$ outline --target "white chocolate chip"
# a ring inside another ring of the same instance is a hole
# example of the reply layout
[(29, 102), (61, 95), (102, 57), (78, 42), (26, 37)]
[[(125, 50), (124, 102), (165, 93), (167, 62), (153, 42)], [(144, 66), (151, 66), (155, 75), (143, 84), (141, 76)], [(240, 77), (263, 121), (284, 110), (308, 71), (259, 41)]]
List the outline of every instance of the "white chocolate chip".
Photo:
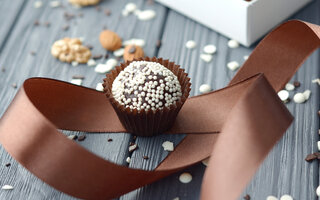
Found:
[(98, 64), (95, 68), (95, 72), (104, 74), (105, 73), (106, 73), (112, 70), (114, 68), (110, 65), (104, 64)]
[(311, 94), (311, 91), (310, 90), (306, 90), (302, 93), (305, 98), (305, 100), (308, 100)]
[(184, 183), (187, 184), (185, 183), (190, 183), (192, 180), (192, 175), (189, 173), (185, 173), (187, 172), (183, 173), (179, 176), (179, 178), (180, 182)]
[(236, 61), (232, 61), (228, 63), (227, 62), (227, 66), (230, 70), (234, 71), (240, 67), (239, 63)]
[(203, 93), (207, 93), (211, 91), (211, 86), (207, 84), (202, 84), (199, 88), (200, 93), (205, 94)]
[(206, 45), (203, 49), (204, 53), (209, 54), (214, 54), (215, 53), (217, 49), (215, 45)]
[(278, 198), (274, 196), (271, 195), (267, 197), (266, 200), (278, 200)]
[(304, 93), (296, 93), (293, 98), (294, 102), (297, 103), (304, 103), (306, 100), (304, 95), (302, 94)]
[(95, 66), (96, 65), (96, 61), (93, 59), (89, 59), (87, 63), (88, 66)]
[(124, 52), (124, 48), (121, 48), (113, 52), (113, 54), (115, 57), (119, 57), (123, 56)]
[(247, 55), (246, 55), (242, 57), (244, 58), (242, 59), (246, 60), (250, 57)]
[(61, 4), (61, 2), (59, 1), (50, 1), (50, 7), (55, 8), (60, 6)]
[(285, 86), (285, 89), (289, 91), (293, 91), (295, 88), (295, 86), (293, 84), (289, 83), (288, 82)]
[(72, 61), (71, 64), (74, 68), (75, 67), (79, 65), (79, 63), (75, 61)]
[(82, 79), (72, 79), (71, 82), (72, 84), (79, 85), (79, 87), (82, 83)]
[(185, 43), (186, 48), (191, 49), (195, 48), (196, 46), (196, 42), (192, 40), (190, 40), (186, 42), (186, 45)]
[(206, 166), (208, 166), (209, 160), (210, 158), (211, 157), (207, 158), (203, 160), (202, 159), (202, 164)]
[(278, 92), (278, 95), (280, 99), (284, 102), (286, 102), (289, 98), (289, 92), (286, 90), (282, 90)]
[(166, 142), (163, 142), (162, 147), (163, 147), (165, 151), (173, 151), (174, 150), (174, 146), (172, 142), (168, 141), (164, 141)]
[(43, 3), (42, 1), (35, 1), (34, 3), (34, 7), (37, 8), (38, 8), (42, 7)]
[(144, 21), (150, 20), (154, 18), (156, 16), (156, 12), (153, 10), (143, 10), (145, 11), (135, 12), (135, 15), (137, 12), (137, 16), (139, 20)]
[(131, 13), (135, 11), (137, 7), (136, 4), (132, 3), (127, 3), (125, 7), (125, 10), (129, 13)]
[(1, 189), (4, 190), (10, 190), (14, 189), (14, 187), (10, 185), (4, 185), (4, 187), (3, 185)]
[(127, 156), (126, 161), (128, 164), (131, 162), (131, 158), (129, 157), (128, 158)]
[(118, 61), (115, 59), (111, 58), (107, 60), (106, 65), (108, 65), (113, 68), (114, 67), (117, 65)]
[(201, 54), (200, 57), (202, 60), (208, 63), (209, 62), (212, 60), (212, 55), (208, 54)]
[(289, 195), (286, 194), (284, 195), (279, 199), (282, 200), (293, 200), (293, 198)]
[(239, 45), (238, 41), (232, 39), (228, 41), (228, 47), (231, 48), (238, 48), (239, 46)]
[(137, 39), (133, 38), (134, 39), (127, 40), (123, 42), (123, 45), (126, 46), (130, 45), (134, 45), (142, 47), (145, 46), (145, 40), (141, 39)]
[(104, 89), (103, 84), (101, 83), (97, 83), (96, 88), (97, 91), (103, 91)]

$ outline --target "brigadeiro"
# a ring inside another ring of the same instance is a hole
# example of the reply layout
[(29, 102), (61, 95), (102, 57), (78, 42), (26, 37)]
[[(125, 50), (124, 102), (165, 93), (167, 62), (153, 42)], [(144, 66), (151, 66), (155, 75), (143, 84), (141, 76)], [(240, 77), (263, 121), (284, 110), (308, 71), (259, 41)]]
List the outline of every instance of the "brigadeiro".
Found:
[(189, 95), (191, 85), (190, 80), (184, 70), (172, 62), (158, 58), (147, 58), (130, 61), (121, 64), (108, 74), (104, 80), (104, 91), (117, 114), (123, 126), (131, 133), (141, 136), (151, 136), (163, 133), (171, 128), (179, 111)]

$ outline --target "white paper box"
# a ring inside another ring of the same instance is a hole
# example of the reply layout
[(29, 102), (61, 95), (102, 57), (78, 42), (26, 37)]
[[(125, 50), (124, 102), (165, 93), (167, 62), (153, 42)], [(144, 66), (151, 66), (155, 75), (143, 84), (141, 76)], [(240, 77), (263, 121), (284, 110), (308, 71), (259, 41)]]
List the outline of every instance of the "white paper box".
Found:
[(295, 12), (313, 0), (253, 0), (249, 2), (242, 0), (156, 0), (167, 6), (178, 11), (202, 24), (228, 37), (236, 40), (245, 46), (249, 46), (263, 36), (273, 28), (282, 22)]

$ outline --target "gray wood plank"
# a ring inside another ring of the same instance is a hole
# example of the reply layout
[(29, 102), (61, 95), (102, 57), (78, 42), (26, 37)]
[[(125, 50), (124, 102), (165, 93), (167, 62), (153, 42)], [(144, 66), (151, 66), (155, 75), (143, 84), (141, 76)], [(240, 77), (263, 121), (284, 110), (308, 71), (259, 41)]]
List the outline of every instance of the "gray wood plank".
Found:
[[(49, 5), (50, 1), (43, 1), (43, 6), (39, 9), (34, 8), (34, 1), (30, 1), (26, 3), (9, 35), (0, 55), (0, 65), (6, 68), (6, 72), (0, 72), (0, 116), (2, 116), (5, 110), (10, 103), (17, 91), (10, 84), (15, 83), (20, 87), (25, 79), (29, 77), (40, 76), (54, 78), (66, 81), (70, 81), (73, 75), (85, 75), (83, 85), (89, 87), (95, 88), (96, 84), (101, 81), (105, 76), (94, 72), (93, 68), (85, 65), (80, 65), (77, 67), (73, 67), (69, 64), (62, 63), (52, 57), (50, 53), (50, 48), (54, 41), (64, 37), (84, 37), (84, 43), (94, 46), (93, 54), (105, 54), (105, 50), (101, 46), (98, 39), (100, 31), (105, 27), (112, 30), (116, 31), (124, 40), (134, 38), (142, 38), (146, 40), (146, 45), (144, 48), (147, 56), (153, 56), (157, 50), (156, 46), (156, 42), (162, 32), (161, 28), (165, 18), (165, 8), (158, 5), (150, 5), (141, 0), (134, 1), (140, 9), (151, 8), (156, 10), (157, 14), (156, 18), (150, 21), (143, 22), (132, 16), (126, 17), (121, 16), (121, 12), (128, 0), (102, 1), (99, 5), (102, 11), (98, 11), (93, 7), (88, 7), (80, 9), (76, 9), (69, 5), (63, 0), (64, 8), (51, 8)], [(75, 199), (52, 188), (35, 177), (9, 156), (1, 145), (0, 150), (0, 185), (8, 184), (12, 185), (16, 188), (11, 191), (6, 191), (0, 190), (0, 199)], [(78, 143), (86, 148), (96, 154), (106, 159), (122, 165), (127, 165), (125, 160), (128, 155), (128, 146), (133, 137), (128, 134), (92, 134), (87, 134), (86, 140)], [(64, 19), (64, 12), (66, 12), (76, 15), (76, 17), (68, 21)], [(104, 14), (104, 9), (110, 9), (112, 13), (109, 17)], [(80, 135), (86, 133), (72, 132), (68, 132), (64, 131), (65, 135), (74, 134)], [(62, 28), (66, 25), (70, 25), (69, 30), (63, 32)], [(40, 21), (40, 26), (33, 26), (36, 20)], [(46, 21), (51, 23), (48, 28), (43, 25)], [(3, 165), (9, 162), (12, 164), (8, 168)], [(107, 142), (107, 138), (112, 138), (113, 142)], [(37, 55), (31, 55), (30, 51), (34, 51)], [(105, 62), (105, 58), (97, 62)], [(82, 13), (83, 17), (77, 16)], [(110, 53), (109, 57), (114, 57)]]
[[(303, 160), (307, 154), (316, 151), (316, 143), (318, 140), (318, 130), (319, 126), (318, 121), (317, 111), (319, 107), (319, 86), (311, 83), (311, 80), (319, 76), (319, 51), (317, 51), (305, 62), (303, 67), (298, 71), (293, 80), (298, 80), (302, 83), (300, 88), (290, 94), (291, 98), (295, 92), (309, 89), (313, 92), (310, 100), (304, 104), (298, 105), (292, 102), (287, 104), (290, 111), (295, 117), (295, 121), (278, 144), (275, 147), (263, 163), (254, 177), (245, 190), (242, 196), (249, 194), (254, 199), (264, 199), (271, 194), (280, 197), (284, 194), (290, 194), (296, 199), (316, 199), (315, 189), (318, 185), (318, 162), (307, 163)], [(158, 56), (172, 60), (184, 67), (191, 77), (192, 85), (191, 95), (199, 95), (198, 89), (201, 84), (206, 83), (211, 85), (213, 89), (218, 89), (226, 86), (236, 72), (229, 71), (226, 66), (229, 61), (238, 61), (241, 65), (244, 61), (242, 56), (249, 55), (253, 48), (248, 48), (242, 47), (235, 49), (229, 49), (227, 46), (228, 39), (189, 19), (175, 12), (170, 10), (168, 16), (162, 39), (162, 45), (160, 50)], [(180, 197), (180, 199), (198, 199), (201, 182), (201, 178), (205, 168), (202, 163), (187, 170), (192, 174), (194, 179), (188, 184), (183, 184), (179, 182), (178, 177), (179, 173), (158, 182), (132, 192), (122, 199), (172, 199), (175, 197)], [(166, 157), (167, 152), (164, 152), (161, 146), (162, 142), (166, 140), (173, 141), (176, 146), (184, 136), (159, 136), (155, 138), (143, 138), (137, 137), (136, 142), (140, 148), (133, 153), (131, 160), (130, 167), (136, 168), (154, 169), (157, 164)], [(319, 18), (320, 10), (320, 1), (315, 1), (297, 13), (293, 18), (305, 20), (313, 23), (320, 24)], [(206, 63), (199, 59), (203, 46), (210, 43), (217, 46), (217, 54), (214, 55), (212, 62)], [(185, 48), (185, 42), (192, 39), (196, 41), (197, 45), (196, 49), (190, 50)], [(143, 155), (150, 156), (149, 160), (142, 160)]]

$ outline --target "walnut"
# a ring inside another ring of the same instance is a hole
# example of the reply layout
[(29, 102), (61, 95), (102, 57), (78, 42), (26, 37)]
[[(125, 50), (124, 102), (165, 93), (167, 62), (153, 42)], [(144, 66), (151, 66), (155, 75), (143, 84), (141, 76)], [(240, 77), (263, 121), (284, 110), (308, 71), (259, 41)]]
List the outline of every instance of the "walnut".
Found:
[(133, 59), (137, 59), (142, 57), (144, 56), (144, 52), (142, 48), (140, 46), (134, 45), (129, 45), (125, 47), (124, 52), (124, 53), (123, 57), (125, 61), (132, 61)]
[(72, 63), (70, 62), (75, 61), (79, 63), (87, 63), (91, 56), (91, 52), (90, 51), (87, 47), (83, 46), (80, 40), (76, 38), (65, 38), (60, 40), (59, 40), (54, 43), (51, 48), (51, 54), (55, 57), (59, 59), (60, 61), (65, 62)]
[(99, 39), (102, 46), (104, 48), (110, 51), (114, 51), (118, 49), (122, 46), (122, 41), (118, 34), (112, 31), (108, 30), (105, 30), (100, 33)]
[(81, 6), (86, 6), (95, 5), (99, 3), (101, 1), (99, 0), (69, 0), (70, 3), (74, 5)]

